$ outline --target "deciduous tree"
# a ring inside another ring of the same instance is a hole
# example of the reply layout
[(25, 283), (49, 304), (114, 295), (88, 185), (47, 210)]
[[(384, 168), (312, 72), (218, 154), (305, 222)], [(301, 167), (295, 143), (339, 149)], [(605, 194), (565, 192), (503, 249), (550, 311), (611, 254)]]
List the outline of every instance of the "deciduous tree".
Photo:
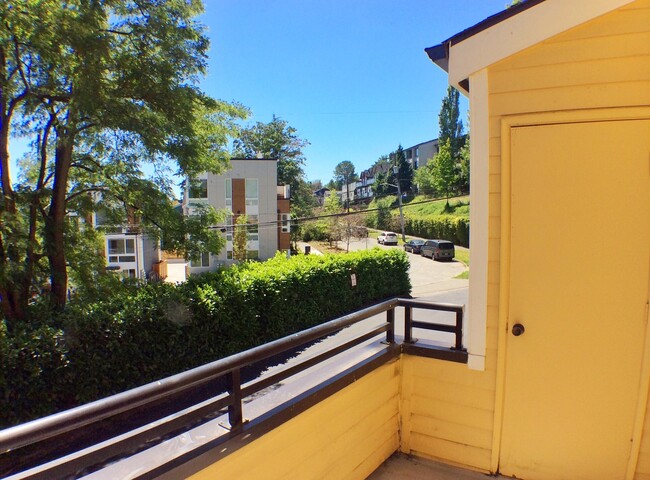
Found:
[[(46, 261), (53, 305), (61, 308), (66, 302), (69, 261), (76, 257), (68, 253), (74, 247), (66, 237), (66, 225), (72, 214), (87, 215), (94, 198), (121, 200), (124, 208), (133, 210), (141, 220), (150, 224), (174, 222), (176, 238), (185, 238), (189, 224), (174, 216), (167, 183), (143, 178), (143, 165), (152, 163), (161, 173), (166, 165), (184, 176), (203, 171), (218, 172), (228, 160), (227, 141), (236, 131), (235, 120), (246, 116), (243, 108), (210, 98), (198, 89), (198, 77), (204, 73), (208, 40), (195, 18), (203, 11), (200, 0), (115, 0), (108, 2), (70, 2), (17, 0), (0, 3), (0, 154), (2, 199), (0, 205), (0, 294), (2, 310), (10, 328), (14, 321), (24, 318), (31, 292), (41, 284), (39, 273)], [(9, 172), (9, 143), (12, 133), (31, 138), (32, 152), (26, 159), (27, 173), (17, 187)], [(112, 149), (101, 148), (108, 137)]]
[(345, 205), (349, 212), (350, 200), (350, 190), (349, 192), (350, 183), (356, 180), (357, 178), (354, 165), (350, 161), (346, 160), (336, 165), (334, 172), (334, 179), (336, 182), (341, 184), (342, 188), (346, 193), (346, 199)]
[(455, 181), (455, 171), (454, 167), (455, 163), (451, 154), (450, 140), (446, 140), (440, 144), (439, 152), (434, 156), (432, 170), (434, 181), (437, 191), (445, 194), (447, 201), (447, 207), (449, 204), (449, 197)]

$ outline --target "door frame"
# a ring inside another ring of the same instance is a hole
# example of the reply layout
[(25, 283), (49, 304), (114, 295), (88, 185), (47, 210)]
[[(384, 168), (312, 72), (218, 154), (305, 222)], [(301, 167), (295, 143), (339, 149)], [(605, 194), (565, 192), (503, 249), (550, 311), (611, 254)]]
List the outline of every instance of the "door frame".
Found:
[[(523, 114), (501, 117), (501, 146), (501, 206), (499, 308), (494, 422), (492, 447), (491, 472), (497, 472), (499, 468), (502, 440), (502, 431), (504, 415), (506, 365), (506, 356), (509, 336), (508, 331), (509, 303), (510, 299), (511, 237), (511, 130), (517, 127), (567, 124), (576, 123), (600, 122), (650, 119), (650, 107), (643, 106), (637, 107), (603, 108)], [(648, 402), (648, 391), (650, 384), (650, 317), (646, 323), (639, 393), (636, 409), (632, 445), (625, 478), (629, 480), (633, 479), (637, 464)]]

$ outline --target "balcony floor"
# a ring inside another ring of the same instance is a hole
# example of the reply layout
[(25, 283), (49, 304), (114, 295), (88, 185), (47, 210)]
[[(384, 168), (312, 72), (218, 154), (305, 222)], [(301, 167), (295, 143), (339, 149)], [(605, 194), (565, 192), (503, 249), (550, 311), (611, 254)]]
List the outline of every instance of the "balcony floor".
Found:
[(395, 453), (374, 472), (366, 480), (414, 480), (418, 479), (439, 480), (485, 480), (489, 478), (505, 479), (509, 478), (498, 475), (497, 477), (474, 471), (451, 466), (430, 460), (405, 454)]

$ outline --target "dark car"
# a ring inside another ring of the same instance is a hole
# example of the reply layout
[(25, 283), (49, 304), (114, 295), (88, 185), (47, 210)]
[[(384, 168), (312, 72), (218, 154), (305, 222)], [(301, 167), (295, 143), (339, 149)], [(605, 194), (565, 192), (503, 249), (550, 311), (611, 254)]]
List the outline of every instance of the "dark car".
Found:
[(422, 245), (426, 242), (423, 240), (409, 240), (408, 242), (404, 244), (404, 249), (406, 252), (417, 253), (415, 254), (420, 253)]
[(435, 260), (441, 260), (443, 259), (451, 261), (455, 255), (455, 248), (453, 243), (449, 241), (435, 239), (437, 240), (427, 240), (422, 246), (420, 250), (421, 255), (425, 257), (429, 257)]

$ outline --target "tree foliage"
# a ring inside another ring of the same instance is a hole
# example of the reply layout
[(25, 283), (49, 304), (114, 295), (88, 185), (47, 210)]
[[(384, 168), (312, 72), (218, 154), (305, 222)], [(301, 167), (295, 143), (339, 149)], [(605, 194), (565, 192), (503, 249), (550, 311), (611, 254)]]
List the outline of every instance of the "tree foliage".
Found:
[(277, 159), (278, 165), (278, 184), (285, 185), (290, 185), (292, 190), (297, 189), (299, 182), (303, 179), (305, 159), (303, 149), (309, 145), (308, 141), (298, 137), (297, 130), (289, 125), (286, 121), (274, 115), (270, 123), (258, 122), (252, 126), (243, 129), (233, 143), (233, 155), (248, 158), (256, 158), (259, 154), (265, 158)]
[(430, 158), (427, 163), (416, 170), (414, 174), (414, 181), (417, 186), (419, 193), (428, 195), (432, 195), (436, 193), (436, 187), (435, 180), (432, 169), (433, 163), (433, 158)]
[(432, 164), (432, 172), (435, 186), (437, 191), (445, 194), (447, 201), (447, 206), (449, 203), (449, 197), (456, 180), (455, 169), (455, 163), (452, 154), (451, 144), (449, 140), (446, 140), (440, 144), (439, 152), (434, 156)]
[[(199, 78), (205, 71), (208, 40), (196, 18), (203, 8), (200, 0), (116, 0), (105, 2), (15, 0), (0, 3), (0, 176), (2, 195), (0, 199), (0, 291), (2, 310), (10, 328), (14, 320), (24, 318), (29, 299), (47, 278), (52, 304), (60, 308), (65, 304), (68, 286), (68, 269), (80, 272), (90, 264), (75, 252), (96, 242), (91, 235), (83, 245), (71, 243), (68, 226), (72, 218), (86, 219), (99, 202), (121, 212), (124, 224), (128, 213), (145, 227), (161, 227), (178, 249), (198, 221), (186, 222), (173, 207), (170, 197), (170, 172), (190, 176), (202, 171), (219, 172), (228, 159), (227, 142), (237, 131), (235, 121), (246, 116), (244, 108), (210, 98), (197, 88)], [(30, 140), (31, 150), (22, 163), (25, 169), (18, 184), (10, 175), (9, 141), (18, 134)], [(147, 179), (142, 172), (146, 164), (154, 166), (154, 177)]]
[[(412, 166), (407, 161), (402, 146), (398, 144), (398, 148), (387, 156), (380, 157), (375, 165), (377, 170), (375, 174), (375, 181), (373, 185), (373, 191), (377, 197), (382, 197), (388, 195), (397, 195), (397, 186), (398, 178), (402, 193), (409, 192), (412, 188), (414, 173)], [(395, 165), (398, 169), (397, 175), (394, 170)]]
[(240, 215), (236, 218), (233, 235), (233, 258), (239, 262), (246, 260), (247, 256), (247, 249), (249, 236), (248, 233), (248, 219), (247, 215)]
[(462, 120), (460, 120), (459, 93), (454, 87), (448, 86), (446, 95), (443, 99), (439, 115), (439, 143), (441, 144), (445, 141), (449, 141), (451, 155), (455, 162), (460, 158), (460, 150), (464, 142)]
[(342, 219), (338, 214), (343, 213), (343, 205), (340, 198), (335, 192), (326, 197), (323, 210), (326, 215), (331, 215), (326, 219), (327, 227), (327, 237), (331, 247), (337, 241), (342, 239), (343, 235), (344, 224)]
[(393, 169), (389, 170), (389, 181), (395, 185), (399, 182), (400, 188), (402, 193), (411, 191), (414, 172), (412, 166), (406, 159), (401, 143), (396, 150), (389, 155), (391, 165), (398, 166), (398, 171), (396, 175)]
[(351, 161), (345, 160), (336, 165), (334, 172), (334, 179), (336, 183), (341, 185), (341, 190), (346, 193), (346, 201), (345, 203), (349, 211), (350, 197), (350, 183), (356, 181), (357, 177), (354, 166)]

